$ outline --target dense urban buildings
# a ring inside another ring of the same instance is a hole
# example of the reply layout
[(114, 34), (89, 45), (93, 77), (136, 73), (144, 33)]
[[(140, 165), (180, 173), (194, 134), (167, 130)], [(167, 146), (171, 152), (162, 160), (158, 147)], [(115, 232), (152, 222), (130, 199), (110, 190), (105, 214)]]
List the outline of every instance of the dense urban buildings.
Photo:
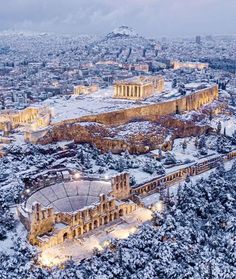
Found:
[(148, 39), (126, 26), (122, 26), (102, 37), (83, 35), (58, 35), (46, 33), (26, 33), (6, 32), (0, 33), (0, 242), (0, 278), (197, 278), (231, 278), (235, 271), (233, 257), (233, 246), (235, 214), (233, 205), (235, 198), (236, 118), (235, 36), (199, 36), (188, 38), (171, 38)]

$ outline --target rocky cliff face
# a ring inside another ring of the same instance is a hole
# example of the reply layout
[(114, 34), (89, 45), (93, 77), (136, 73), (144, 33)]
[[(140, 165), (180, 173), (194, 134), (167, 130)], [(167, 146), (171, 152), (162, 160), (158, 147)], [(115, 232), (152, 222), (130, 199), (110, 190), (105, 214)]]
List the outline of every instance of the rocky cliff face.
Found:
[(173, 140), (179, 138), (200, 135), (212, 129), (209, 126), (196, 124), (193, 120), (178, 119), (178, 117), (172, 116), (167, 116), (154, 122), (142, 121), (131, 122), (126, 125), (119, 125), (114, 127), (110, 127), (96, 123), (62, 123), (53, 127), (51, 127), (43, 137), (39, 139), (38, 144), (48, 144), (54, 142), (66, 140), (73, 140), (77, 143), (91, 143), (104, 152), (110, 151), (114, 153), (118, 153), (127, 150), (131, 153), (144, 153), (150, 150), (156, 149), (160, 146), (163, 146), (163, 149), (171, 149)]

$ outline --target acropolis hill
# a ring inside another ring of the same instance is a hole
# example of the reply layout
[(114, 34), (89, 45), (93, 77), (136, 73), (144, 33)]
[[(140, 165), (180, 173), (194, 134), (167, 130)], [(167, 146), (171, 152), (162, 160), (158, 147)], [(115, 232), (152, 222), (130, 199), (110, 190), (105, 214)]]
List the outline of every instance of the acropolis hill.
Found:
[[(204, 106), (211, 103), (218, 98), (218, 89), (217, 85), (211, 84), (185, 84), (186, 93), (182, 94), (176, 89), (172, 89), (167, 81), (164, 85), (162, 78), (158, 76), (157, 78), (152, 77), (144, 78), (138, 81), (139, 85), (133, 81), (115, 82), (115, 86), (105, 90), (99, 90), (95, 93), (80, 95), (73, 95), (69, 98), (52, 98), (45, 101), (42, 104), (31, 107), (19, 112), (9, 112), (1, 115), (1, 126), (7, 133), (18, 126), (25, 126), (25, 140), (34, 143), (46, 144), (57, 141), (74, 139), (77, 142), (90, 142), (108, 151), (123, 150), (127, 148), (132, 152), (144, 152), (152, 147), (142, 144), (136, 148), (133, 146), (128, 148), (129, 144), (124, 141), (117, 140), (115, 136), (110, 134), (106, 130), (126, 124), (139, 121), (148, 121), (152, 122), (159, 121), (163, 116), (172, 115), (188, 111), (198, 110)], [(190, 129), (186, 136), (193, 135), (207, 131), (203, 128), (195, 128), (196, 125), (189, 125)], [(157, 138), (154, 139), (154, 147), (163, 142), (164, 134), (156, 129)], [(148, 91), (139, 97), (128, 96), (129, 92), (140, 93), (146, 91), (146, 84)], [(172, 127), (184, 125), (172, 121)], [(96, 129), (100, 130), (98, 138), (96, 136)], [(119, 92), (119, 97), (117, 92), (118, 88), (122, 88)], [(102, 126), (94, 127), (95, 123)], [(144, 87), (139, 89), (139, 86)], [(134, 89), (138, 91), (131, 91)]]
[[(74, 139), (77, 142), (89, 142), (101, 147), (102, 144), (104, 150), (124, 150), (128, 147), (124, 140), (122, 141), (117, 140), (115, 136), (108, 133), (104, 130), (122, 125), (138, 121), (142, 122), (147, 121), (153, 122), (158, 121), (164, 116), (171, 115), (188, 111), (198, 110), (205, 105), (210, 104), (218, 98), (218, 89), (217, 85), (211, 84), (186, 84), (186, 94), (183, 95), (176, 90), (170, 88), (170, 84), (165, 82), (165, 88), (164, 92), (155, 94), (144, 100), (135, 100), (122, 99), (113, 98), (114, 94), (113, 89), (101, 90), (95, 93), (88, 95), (82, 95), (78, 97), (73, 96), (68, 99), (50, 99), (44, 102), (43, 105), (52, 108), (51, 123), (48, 127), (44, 128), (39, 126), (39, 129), (28, 129), (25, 133), (25, 140), (35, 143), (47, 144), (53, 142), (63, 140), (70, 140)], [(194, 125), (190, 125), (191, 129), (186, 135), (194, 135), (200, 133), (205, 132), (204, 128), (196, 129)], [(137, 150), (133, 147), (128, 149), (132, 152), (145, 152), (147, 146), (143, 144)], [(155, 146), (163, 142), (162, 135), (164, 134), (157, 130), (158, 140), (155, 139)], [(99, 136), (95, 136), (99, 129)], [(115, 93), (117, 92), (115, 86)]]

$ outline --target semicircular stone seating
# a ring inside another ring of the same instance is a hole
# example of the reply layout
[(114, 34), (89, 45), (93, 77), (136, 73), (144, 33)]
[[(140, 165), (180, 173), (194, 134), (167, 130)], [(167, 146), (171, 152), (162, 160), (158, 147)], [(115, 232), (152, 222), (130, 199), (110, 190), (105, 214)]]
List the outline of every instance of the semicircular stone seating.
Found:
[(99, 202), (99, 194), (107, 194), (112, 191), (111, 182), (99, 181), (85, 181), (79, 180), (81, 181), (76, 181), (64, 182), (56, 184), (43, 188), (32, 194), (29, 198), (26, 203), (26, 208), (29, 212), (32, 208), (33, 203), (38, 202), (44, 207), (52, 207), (57, 212), (71, 212), (79, 210), (94, 203)]

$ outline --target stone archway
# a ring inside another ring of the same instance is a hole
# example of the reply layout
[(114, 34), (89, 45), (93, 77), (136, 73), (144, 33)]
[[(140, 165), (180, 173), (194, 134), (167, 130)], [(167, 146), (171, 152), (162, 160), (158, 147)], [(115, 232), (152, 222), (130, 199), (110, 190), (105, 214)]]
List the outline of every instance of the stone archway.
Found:
[(98, 224), (98, 220), (94, 220), (94, 229), (96, 229), (99, 225)]
[(108, 221), (109, 221), (107, 216), (105, 216), (104, 219), (104, 225), (108, 223)]
[(67, 232), (63, 234), (63, 242), (67, 240), (68, 238), (68, 233)]
[(121, 218), (124, 214), (124, 213), (123, 209), (120, 209), (119, 211), (119, 215)]
[(80, 235), (82, 234), (82, 231), (80, 227), (77, 229), (77, 234)]

